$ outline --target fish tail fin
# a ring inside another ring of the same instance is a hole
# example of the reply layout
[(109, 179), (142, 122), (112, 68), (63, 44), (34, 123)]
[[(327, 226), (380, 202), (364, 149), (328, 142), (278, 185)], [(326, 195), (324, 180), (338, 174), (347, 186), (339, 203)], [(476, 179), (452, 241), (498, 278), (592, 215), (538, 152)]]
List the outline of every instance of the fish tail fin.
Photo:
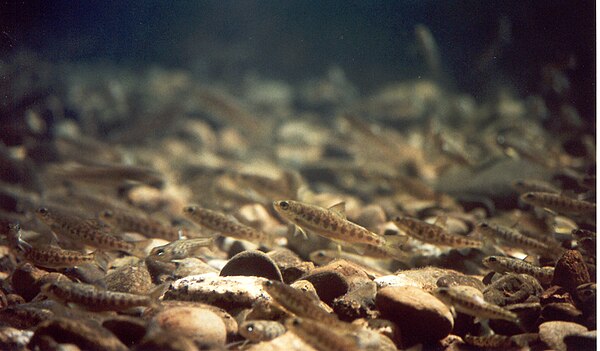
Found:
[(149, 296), (151, 301), (151, 307), (156, 307), (160, 304), (160, 300), (161, 298), (169, 288), (170, 286), (170, 282), (166, 282), (156, 286), (149, 292)]
[(392, 235), (385, 235), (385, 242), (386, 250), (397, 260), (403, 262), (407, 262), (410, 258), (409, 252), (405, 251), (405, 245), (408, 240), (408, 236), (396, 234)]
[(107, 252), (99, 250), (95, 250), (97, 251), (94, 251), (94, 258), (96, 263), (102, 271), (106, 272), (112, 259), (112, 258)]

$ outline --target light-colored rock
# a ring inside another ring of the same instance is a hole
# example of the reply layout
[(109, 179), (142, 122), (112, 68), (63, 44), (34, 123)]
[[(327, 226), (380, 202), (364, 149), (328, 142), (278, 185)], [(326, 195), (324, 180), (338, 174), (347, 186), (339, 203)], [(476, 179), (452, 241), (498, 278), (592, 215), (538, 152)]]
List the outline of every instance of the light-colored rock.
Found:
[(172, 307), (160, 312), (154, 316), (151, 322), (151, 328), (159, 327), (162, 329), (201, 341), (210, 344), (224, 344), (226, 340), (226, 326), (222, 319), (215, 313), (207, 309), (199, 307), (179, 306), (181, 307)]
[(388, 319), (396, 323), (399, 327), (403, 338), (402, 342), (404, 347), (409, 347), (417, 343), (430, 343), (444, 338), (450, 333), (454, 325), (454, 320), (450, 311), (446, 305), (424, 290), (415, 287), (407, 286), (401, 287), (386, 287), (379, 290), (376, 297), (376, 306), (381, 313), (383, 318)]
[(551, 348), (558, 351), (566, 351), (567, 347), (564, 341), (564, 338), (569, 335), (583, 334), (583, 333), (587, 332), (587, 328), (579, 324), (570, 322), (559, 321), (543, 322), (539, 327), (539, 331), (540, 339)]

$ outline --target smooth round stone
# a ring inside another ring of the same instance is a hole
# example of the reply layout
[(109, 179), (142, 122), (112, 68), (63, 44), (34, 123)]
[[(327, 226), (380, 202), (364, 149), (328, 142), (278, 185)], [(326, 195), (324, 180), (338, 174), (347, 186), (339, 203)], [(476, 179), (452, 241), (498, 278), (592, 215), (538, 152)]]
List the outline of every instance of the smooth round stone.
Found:
[(403, 339), (404, 347), (409, 347), (418, 343), (432, 343), (442, 339), (449, 335), (454, 325), (454, 320), (450, 311), (445, 304), (430, 294), (419, 288), (405, 286), (403, 287), (385, 287), (378, 291), (376, 298), (376, 303), (377, 309), (381, 312), (381, 316), (394, 322), (399, 326)]
[(105, 319), (102, 323), (102, 326), (113, 333), (122, 343), (128, 346), (131, 346), (138, 343), (143, 338), (146, 333), (146, 326), (144, 321), (138, 318), (127, 316), (116, 316)]
[(349, 289), (349, 285), (344, 276), (336, 271), (319, 271), (321, 272), (312, 273), (302, 278), (312, 283), (320, 299), (324, 302), (329, 305), (333, 304), (334, 299), (347, 293)]
[(138, 263), (133, 265), (125, 265), (114, 270), (105, 277), (104, 280), (107, 290), (114, 291), (137, 294), (145, 294), (153, 287), (151, 276), (143, 260)]
[(283, 282), (283, 279), (280, 270), (272, 259), (261, 251), (254, 250), (250, 251), (245, 251), (238, 254), (231, 258), (221, 271), (219, 276), (252, 276), (263, 277), (272, 280)]
[(215, 313), (207, 309), (198, 307), (188, 307), (183, 306), (179, 307), (173, 307), (160, 312), (154, 316), (151, 323), (165, 330), (169, 330), (176, 334), (180, 335), (211, 344), (224, 344), (226, 340), (226, 326), (222, 319)]
[(542, 323), (539, 327), (539, 333), (541, 340), (545, 343), (552, 349), (559, 351), (567, 351), (567, 346), (564, 341), (565, 336), (582, 334), (587, 332), (587, 328), (581, 325), (572, 322), (556, 321)]
[(315, 268), (313, 262), (302, 261), (298, 255), (289, 249), (283, 248), (279, 248), (266, 253), (276, 263), (282, 274), (285, 283), (289, 284), (295, 281)]

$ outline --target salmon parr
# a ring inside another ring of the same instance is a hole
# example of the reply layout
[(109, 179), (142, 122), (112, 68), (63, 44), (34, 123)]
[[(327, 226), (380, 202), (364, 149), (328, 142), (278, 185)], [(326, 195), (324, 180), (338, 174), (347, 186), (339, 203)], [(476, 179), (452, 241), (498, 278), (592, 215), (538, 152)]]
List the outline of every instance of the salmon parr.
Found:
[(558, 245), (550, 245), (530, 237), (526, 236), (515, 229), (499, 225), (494, 225), (486, 223), (479, 223), (476, 227), (476, 231), (485, 237), (495, 241), (498, 239), (510, 246), (517, 247), (527, 250), (546, 253), (559, 254), (564, 250)]
[(331, 329), (331, 326), (325, 322), (299, 318), (291, 318), (285, 321), (286, 328), (298, 336), (304, 341), (312, 346), (316, 349), (322, 351), (351, 351), (363, 349), (356, 339), (348, 336), (337, 330)]
[[(56, 282), (48, 283), (42, 286), (41, 291), (44, 295), (66, 303), (74, 303), (94, 311), (122, 311), (133, 307), (142, 306), (149, 306), (155, 303), (157, 296), (149, 295), (141, 295), (105, 290), (89, 284), (80, 283), (76, 283), (69, 281), (58, 281)], [(156, 288), (153, 294), (163, 291)]]
[(522, 201), (533, 206), (549, 209), (560, 214), (580, 216), (591, 215), (595, 214), (596, 210), (596, 204), (586, 201), (574, 199), (563, 195), (553, 193), (541, 192), (527, 192), (520, 197)]
[(248, 340), (253, 342), (268, 341), (274, 339), (279, 336), (284, 334), (286, 332), (286, 328), (280, 323), (276, 321), (264, 320), (252, 320), (241, 323), (239, 327), (239, 334)]
[(508, 257), (494, 256), (490, 256), (483, 259), (482, 263), (487, 267), (496, 272), (501, 273), (511, 272), (530, 275), (534, 277), (544, 284), (549, 284), (552, 280), (554, 273), (554, 267), (539, 267), (518, 259)]
[(97, 252), (85, 254), (78, 251), (66, 250), (57, 247), (47, 246), (37, 248), (32, 246), (21, 238), (20, 229), (19, 225), (10, 225), (9, 232), (11, 247), (26, 260), (39, 267), (56, 269), (61, 268), (69, 268), (88, 263), (96, 263), (104, 269), (108, 261), (106, 257)]
[(396, 217), (393, 222), (400, 229), (410, 236), (424, 242), (436, 245), (448, 246), (455, 248), (465, 248), (469, 247), (478, 248), (482, 246), (482, 242), (478, 240), (472, 239), (459, 235), (452, 234), (448, 232), (443, 228), (437, 225), (428, 223), (415, 219), (404, 217)]
[(486, 302), (480, 295), (471, 293), (464, 289), (460, 289), (456, 287), (447, 288), (443, 287), (434, 290), (433, 295), (446, 304), (456, 309), (456, 311), (482, 319), (500, 319), (510, 321), (519, 324), (518, 316), (514, 313), (496, 305)]
[(211, 230), (221, 233), (222, 235), (253, 242), (259, 242), (268, 245), (273, 245), (273, 238), (267, 234), (261, 231), (246, 225), (242, 224), (231, 218), (219, 212), (195, 206), (188, 206), (183, 209), (183, 213), (192, 221)]
[(160, 238), (171, 241), (179, 239), (179, 230), (175, 228), (164, 225), (164, 224), (149, 217), (132, 213), (122, 211), (104, 210), (99, 213), (99, 219), (106, 222), (111, 225), (127, 232), (134, 232), (142, 234), (148, 237), (156, 238)]
[(174, 260), (178, 260), (194, 256), (202, 249), (212, 245), (214, 241), (214, 238), (195, 238), (193, 239), (180, 239), (165, 245), (156, 247), (152, 249), (148, 257), (158, 261), (167, 262)]
[(366, 244), (381, 247), (386, 246), (393, 250), (398, 248), (398, 242), (405, 239), (399, 236), (388, 241), (384, 237), (372, 232), (365, 228), (350, 221), (345, 218), (344, 209), (344, 203), (337, 204), (327, 209), (317, 206), (291, 200), (286, 200), (282, 201), (274, 201), (273, 206), (278, 213), (301, 229), (308, 230), (334, 241), (353, 244)]
[(95, 221), (91, 220), (87, 220), (65, 212), (53, 209), (49, 209), (45, 207), (41, 207), (36, 211), (37, 216), (56, 233), (67, 237), (74, 241), (101, 249), (112, 250), (119, 250), (131, 253), (136, 250), (135, 244), (111, 235), (106, 227)]

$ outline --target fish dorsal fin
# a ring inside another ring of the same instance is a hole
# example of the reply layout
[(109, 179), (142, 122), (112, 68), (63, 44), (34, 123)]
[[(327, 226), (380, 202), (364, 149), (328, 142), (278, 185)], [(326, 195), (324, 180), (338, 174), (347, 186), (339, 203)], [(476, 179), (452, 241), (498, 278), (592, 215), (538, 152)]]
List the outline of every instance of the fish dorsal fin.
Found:
[(342, 201), (329, 207), (328, 210), (329, 210), (340, 217), (344, 219), (346, 219), (345, 208), (345, 201)]
[(437, 226), (441, 227), (445, 229), (446, 227), (448, 218), (447, 215), (439, 215), (441, 216), (437, 216), (436, 219), (433, 224)]

